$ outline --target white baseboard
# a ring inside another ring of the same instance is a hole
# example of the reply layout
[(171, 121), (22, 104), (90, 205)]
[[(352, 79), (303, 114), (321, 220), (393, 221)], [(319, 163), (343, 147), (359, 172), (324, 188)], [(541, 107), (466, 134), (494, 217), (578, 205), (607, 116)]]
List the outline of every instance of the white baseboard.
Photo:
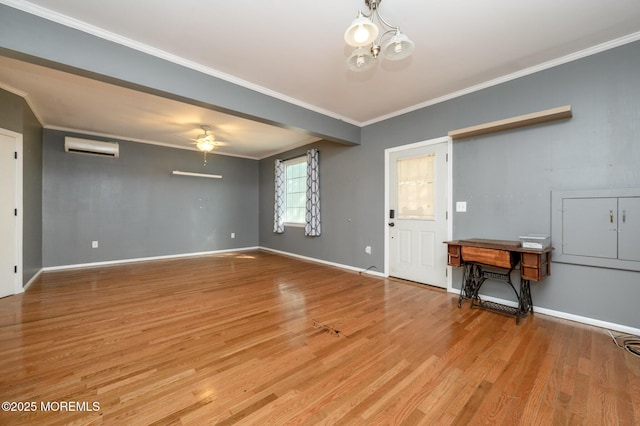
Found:
[(43, 268), (41, 268), (23, 287), (23, 291), (26, 291), (39, 277), (42, 273), (43, 272)]
[[(292, 253), (259, 246), (241, 248), (171, 255), (140, 258), (88, 263), (82, 264), (66, 265), (51, 267), (44, 267), (33, 277), (29, 281), (24, 287), (25, 291), (39, 277), (42, 272), (94, 267), (99, 266), (110, 266), (130, 263), (169, 259), (173, 259), (206, 255), (228, 253), (253, 250), (261, 250), (312, 262), (370, 275), (382, 278), (388, 278), (385, 274), (377, 271), (365, 270), (351, 266), (300, 255)], [(640, 329), (623, 325), (541, 307), (534, 306), (534, 312), (615, 331), (635, 335), (640, 335)], [(480, 296), (485, 300), (513, 307), (517, 306), (516, 302), (485, 295)], [(459, 294), (459, 289), (451, 288), (449, 293)]]
[(175, 259), (180, 258), (201, 256), (206, 255), (227, 253), (243, 251), (256, 250), (260, 247), (255, 246), (253, 247), (248, 247), (232, 249), (210, 251), (159, 256), (140, 258), (127, 259), (79, 264), (55, 266), (51, 267), (44, 267), (41, 271), (57, 271), (73, 269), (86, 268), (101, 266), (111, 266), (123, 264), (158, 260)]
[(639, 336), (640, 334), (640, 328), (635, 328), (623, 325), (595, 319), (572, 314), (539, 307), (534, 307), (534, 312), (548, 315), (577, 322), (624, 333)]
[(173, 259), (206, 255), (236, 252), (254, 250), (262, 250), (286, 256), (292, 257), (317, 263), (357, 272), (364, 273), (374, 276), (386, 278), (385, 274), (378, 272), (369, 270), (365, 270), (351, 266), (317, 259), (296, 254), (259, 246), (248, 247), (224, 250), (190, 253), (140, 258), (118, 260), (112, 261), (94, 262), (90, 263), (45, 267), (40, 271), (56, 271), (94, 267), (101, 266), (110, 266), (129, 263), (151, 261), (156, 260)]
[[(614, 323), (554, 310), (546, 308), (538, 307), (534, 306), (534, 312), (572, 321), (633, 335), (640, 335), (640, 329)], [(300, 255), (264, 247), (258, 247), (262, 250), (327, 265), (358, 272), (364, 273), (383, 278), (387, 278), (387, 275), (379, 272), (367, 271), (347, 265), (340, 264)], [(481, 295), (482, 299), (496, 303), (498, 303), (513, 307), (517, 307), (517, 302), (507, 300), (485, 295)], [(452, 288), (447, 290), (451, 293), (459, 294), (459, 289)]]
[(277, 250), (262, 246), (258, 249), (270, 252), (303, 260), (311, 261), (312, 262), (326, 265), (357, 272), (383, 278), (388, 277), (383, 273), (366, 269), (358, 268), (348, 265), (340, 264), (332, 262), (300, 255), (293, 253)]
[[(573, 314), (541, 307), (534, 306), (534, 313), (538, 313), (589, 325), (595, 326), (601, 328), (620, 332), (633, 335), (640, 336), (640, 329), (618, 324)], [(480, 294), (481, 299), (492, 302), (501, 304), (512, 307), (517, 307), (517, 302)], [(451, 293), (459, 294), (460, 290), (458, 289), (452, 289)]]

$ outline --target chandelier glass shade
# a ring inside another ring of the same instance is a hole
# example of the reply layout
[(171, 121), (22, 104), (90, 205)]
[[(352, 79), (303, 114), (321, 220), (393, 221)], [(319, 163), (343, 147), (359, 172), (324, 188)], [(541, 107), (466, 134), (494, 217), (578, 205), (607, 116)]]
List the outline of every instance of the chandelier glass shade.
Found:
[(345, 33), (345, 41), (350, 45), (356, 47), (364, 46), (373, 43), (379, 32), (378, 27), (360, 11), (358, 13), (358, 17), (354, 20)]
[(347, 61), (347, 65), (350, 70), (357, 71), (363, 71), (372, 68), (375, 64), (375, 59), (369, 48), (359, 47), (351, 54)]
[(382, 54), (386, 59), (393, 60), (400, 60), (409, 57), (413, 53), (415, 45), (406, 35), (398, 31), (382, 48)]
[[(347, 65), (350, 70), (357, 71), (362, 71), (372, 68), (379, 55), (388, 60), (401, 60), (411, 56), (415, 47), (414, 43), (407, 36), (401, 32), (399, 27), (389, 24), (380, 14), (378, 9), (382, 0), (365, 0), (365, 4), (370, 9), (368, 14), (358, 11), (358, 15), (345, 32), (344, 37), (346, 43), (356, 48), (347, 60)], [(382, 29), (382, 34), (375, 23), (376, 19)]]

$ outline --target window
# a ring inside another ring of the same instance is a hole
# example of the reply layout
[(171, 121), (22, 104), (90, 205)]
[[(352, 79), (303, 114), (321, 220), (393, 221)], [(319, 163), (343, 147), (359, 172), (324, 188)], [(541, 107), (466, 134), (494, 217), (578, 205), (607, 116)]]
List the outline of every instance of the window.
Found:
[(317, 149), (310, 149), (305, 156), (299, 157), (289, 160), (276, 159), (274, 166), (274, 223), (273, 232), (279, 234), (285, 232), (285, 225), (304, 227), (304, 236), (317, 237), (321, 235), (319, 173), (319, 153)]
[(306, 192), (307, 166), (306, 157), (299, 157), (285, 162), (285, 193), (284, 220), (286, 224), (304, 225), (306, 212)]
[(405, 159), (398, 159), (397, 164), (398, 186), (398, 219), (435, 220), (434, 201), (434, 179), (435, 169), (434, 165), (435, 153), (430, 155)]

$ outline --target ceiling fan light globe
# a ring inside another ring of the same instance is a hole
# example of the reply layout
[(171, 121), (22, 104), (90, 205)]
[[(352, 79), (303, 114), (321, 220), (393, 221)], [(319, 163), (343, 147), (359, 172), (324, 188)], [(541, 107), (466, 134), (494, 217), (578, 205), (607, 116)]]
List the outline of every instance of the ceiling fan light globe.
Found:
[(214, 143), (210, 140), (205, 138), (206, 139), (202, 139), (197, 142), (196, 146), (200, 151), (205, 152), (212, 152), (215, 147)]
[(415, 48), (415, 44), (405, 35), (399, 32), (398, 32), (383, 46), (382, 53), (384, 58), (390, 60), (401, 60), (411, 56)]
[(365, 46), (372, 43), (376, 38), (379, 31), (377, 26), (371, 21), (359, 12), (359, 16), (355, 19), (345, 32), (344, 37), (346, 43), (354, 47), (358, 47)]

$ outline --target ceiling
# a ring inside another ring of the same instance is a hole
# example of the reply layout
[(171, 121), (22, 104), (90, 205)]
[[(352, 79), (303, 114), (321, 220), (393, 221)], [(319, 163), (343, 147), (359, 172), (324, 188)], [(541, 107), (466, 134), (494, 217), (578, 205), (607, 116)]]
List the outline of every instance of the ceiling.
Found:
[[(364, 0), (327, 0), (320, 2), (293, 0), (272, 0), (264, 3), (253, 0), (196, 0), (166, 1), (149, 8), (150, 2), (65, 0), (0, 0), (0, 2), (162, 57), (344, 121), (361, 126), (585, 54), (640, 39), (640, 0), (521, 0), (462, 0), (443, 2), (420, 0), (383, 0), (379, 10), (386, 20), (397, 26), (416, 43), (414, 55), (397, 63), (378, 59), (375, 68), (358, 74), (347, 70), (345, 62), (352, 50), (343, 40), (344, 31), (364, 5)], [(267, 125), (19, 61), (0, 57), (0, 85), (26, 97), (45, 127), (75, 130), (90, 134), (109, 135), (125, 139), (190, 148), (201, 124), (210, 125), (216, 138), (225, 142), (217, 149), (221, 153), (258, 159), (317, 140), (309, 135)]]

